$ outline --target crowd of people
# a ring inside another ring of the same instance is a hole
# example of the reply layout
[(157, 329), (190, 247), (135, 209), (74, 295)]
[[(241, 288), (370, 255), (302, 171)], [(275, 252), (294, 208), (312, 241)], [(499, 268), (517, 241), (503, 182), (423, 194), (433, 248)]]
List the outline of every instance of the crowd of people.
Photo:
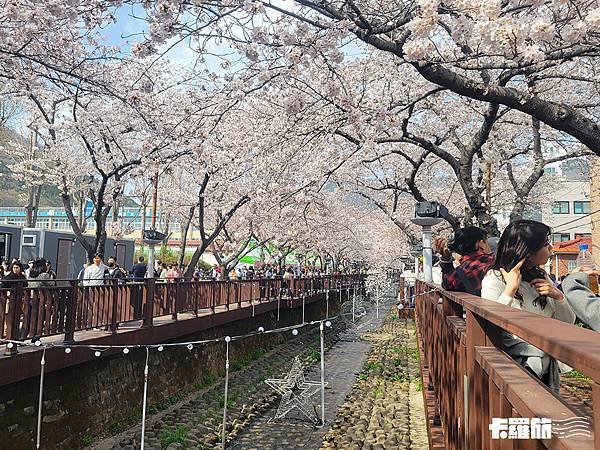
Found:
[[(319, 268), (291, 266), (278, 268), (273, 265), (268, 264), (257, 267), (250, 265), (239, 265), (226, 271), (222, 268), (215, 264), (211, 269), (195, 268), (191, 279), (202, 280), (232, 280), (273, 279), (277, 278), (290, 279), (301, 277), (317, 277), (331, 273), (326, 272)], [(94, 286), (103, 285), (112, 280), (117, 279), (119, 283), (132, 282), (142, 282), (148, 275), (148, 267), (143, 255), (138, 257), (136, 262), (129, 270), (120, 266), (115, 257), (111, 255), (105, 262), (102, 254), (95, 254), (91, 262), (85, 263), (76, 277), (83, 286)], [(1, 287), (7, 288), (13, 286), (17, 280), (21, 280), (24, 287), (40, 287), (53, 285), (57, 277), (50, 262), (42, 258), (30, 260), (25, 267), (17, 258), (11, 262), (3, 261), (0, 268)], [(185, 265), (181, 266), (176, 262), (168, 263), (157, 260), (154, 266), (153, 277), (159, 281), (166, 282), (185, 277), (187, 270)], [(336, 271), (333, 276), (343, 272)]]
[(14, 259), (10, 262), (7, 260), (2, 261), (0, 268), (0, 277), (1, 281), (0, 286), (5, 288), (15, 286), (13, 285), (21, 279), (21, 284), (25, 287), (38, 287), (51, 285), (57, 277), (50, 262), (42, 258), (34, 260), (30, 260), (26, 266), (18, 259)]
[[(497, 242), (489, 238), (483, 229), (471, 226), (458, 230), (450, 241), (436, 236), (433, 241), (433, 250), (436, 254), (441, 273), (441, 285), (445, 290), (465, 292), (521, 310), (573, 324), (577, 318), (586, 326), (600, 332), (600, 297), (590, 289), (590, 279), (600, 276), (597, 267), (579, 267), (561, 280), (557, 280), (543, 269), (552, 254), (551, 229), (545, 224), (531, 220), (518, 220), (508, 225)], [(527, 370), (552, 389), (558, 390), (560, 373), (571, 369), (541, 350), (508, 332), (503, 332), (503, 345), (506, 352)]]

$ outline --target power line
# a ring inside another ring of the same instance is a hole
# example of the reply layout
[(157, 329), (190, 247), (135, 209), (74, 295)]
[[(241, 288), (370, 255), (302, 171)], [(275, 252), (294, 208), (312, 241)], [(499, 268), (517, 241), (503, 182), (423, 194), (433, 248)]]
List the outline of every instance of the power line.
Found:
[[(600, 209), (597, 210), (593, 212), (589, 213), (588, 213), (570, 221), (561, 224), (556, 227), (557, 228), (564, 227), (562, 226), (568, 225), (591, 216), (600, 212)], [(553, 231), (567, 231), (571, 229), (575, 228), (580, 225), (576, 225), (574, 226), (564, 230), (560, 230), (556, 229)]]
[[(578, 228), (581, 225), (575, 225), (568, 228), (560, 230), (553, 230), (553, 233), (556, 232), (560, 233), (565, 232)], [(592, 220), (591, 223), (591, 225), (598, 224), (600, 224), (600, 220)]]

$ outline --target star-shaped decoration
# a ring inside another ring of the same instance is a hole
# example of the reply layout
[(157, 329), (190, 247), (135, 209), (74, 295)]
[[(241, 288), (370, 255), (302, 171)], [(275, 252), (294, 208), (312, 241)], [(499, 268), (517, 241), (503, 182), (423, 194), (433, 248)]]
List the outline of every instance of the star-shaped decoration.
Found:
[(279, 406), (275, 415), (275, 419), (279, 419), (284, 417), (292, 410), (297, 409), (313, 422), (318, 423), (320, 420), (316, 413), (314, 406), (310, 401), (311, 397), (321, 389), (321, 383), (313, 381), (306, 381), (304, 374), (304, 367), (299, 357), (296, 355), (292, 367), (286, 377), (281, 379), (268, 379), (264, 382), (272, 388), (282, 396)]

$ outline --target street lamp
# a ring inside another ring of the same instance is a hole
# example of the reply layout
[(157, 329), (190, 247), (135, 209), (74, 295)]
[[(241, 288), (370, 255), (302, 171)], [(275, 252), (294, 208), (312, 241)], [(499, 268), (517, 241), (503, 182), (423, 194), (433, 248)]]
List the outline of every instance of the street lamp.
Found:
[(154, 278), (155, 254), (155, 245), (159, 243), (165, 239), (166, 235), (153, 229), (148, 230), (144, 230), (144, 237), (143, 242), (149, 246), (148, 259), (146, 278)]
[(437, 202), (417, 202), (415, 209), (415, 216), (411, 222), (422, 227), (423, 259), (423, 269), (424, 281), (428, 282), (432, 282), (432, 226), (438, 224), (444, 220), (444, 216), (448, 215), (448, 210)]

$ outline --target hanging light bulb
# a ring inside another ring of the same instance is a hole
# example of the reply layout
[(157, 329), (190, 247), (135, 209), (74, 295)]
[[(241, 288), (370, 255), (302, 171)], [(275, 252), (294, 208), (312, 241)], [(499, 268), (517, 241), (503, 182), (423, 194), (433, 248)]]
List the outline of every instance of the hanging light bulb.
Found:
[(293, 329), (292, 332), (293, 335), (296, 336), (298, 335), (298, 331), (297, 329)]
[(70, 354), (72, 350), (71, 349), (70, 347), (66, 347), (64, 350), (64, 351), (66, 354)]
[(188, 344), (187, 347), (187, 349), (191, 351), (193, 349), (193, 345), (192, 344)]
[(101, 352), (99, 351), (95, 351), (94, 355), (97, 357), (100, 357), (101, 356)]
[(165, 349), (164, 348), (161, 344), (160, 347), (159, 345), (157, 349), (160, 353), (161, 352)]
[(231, 341), (231, 337), (230, 336), (226, 336), (225, 338), (225, 342), (229, 342)]
[(331, 321), (330, 322), (329, 320), (325, 322), (325, 326), (327, 327), (331, 327), (332, 324)]
[(122, 350), (124, 354), (128, 354), (129, 352), (129, 348), (126, 347)]
[(260, 326), (258, 329), (259, 332), (262, 333), (265, 331), (264, 327)]

